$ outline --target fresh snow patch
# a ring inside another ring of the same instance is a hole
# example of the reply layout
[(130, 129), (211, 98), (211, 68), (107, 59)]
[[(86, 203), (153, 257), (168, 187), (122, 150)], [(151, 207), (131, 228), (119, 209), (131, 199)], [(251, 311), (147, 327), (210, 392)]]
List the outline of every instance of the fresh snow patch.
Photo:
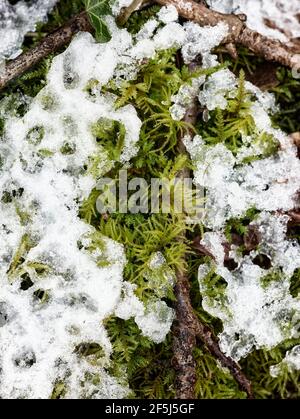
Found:
[(159, 20), (166, 24), (167, 24), (171, 22), (179, 20), (178, 19), (178, 13), (176, 8), (172, 5), (170, 5), (162, 7), (158, 13), (158, 16)]

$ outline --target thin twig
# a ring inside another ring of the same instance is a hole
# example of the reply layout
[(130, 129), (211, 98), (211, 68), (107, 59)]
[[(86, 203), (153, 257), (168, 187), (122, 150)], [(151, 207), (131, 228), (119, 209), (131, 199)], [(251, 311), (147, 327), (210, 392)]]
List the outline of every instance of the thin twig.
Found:
[(173, 330), (175, 334), (173, 348), (175, 353), (174, 357), (176, 362), (175, 366), (177, 373), (177, 398), (193, 398), (194, 394), (194, 385), (196, 380), (195, 371), (195, 362), (192, 354), (196, 344), (196, 337), (201, 340), (209, 351), (220, 363), (224, 367), (228, 369), (238, 384), (241, 390), (246, 392), (248, 398), (253, 400), (253, 395), (250, 382), (245, 375), (238, 364), (231, 358), (226, 356), (221, 350), (218, 342), (209, 327), (203, 324), (195, 314), (190, 299), (190, 286), (187, 276), (181, 272), (177, 272), (177, 281), (175, 289), (175, 294), (177, 298), (176, 311), (176, 317), (177, 323)]
[[(191, 399), (195, 398), (195, 386), (197, 378), (196, 373), (196, 363), (193, 354), (196, 344), (196, 336), (193, 328), (190, 327), (193, 320), (193, 311), (190, 310), (189, 287), (189, 283), (184, 271), (178, 270), (176, 273), (176, 282), (174, 290), (176, 301), (175, 307), (176, 317), (173, 327), (173, 365), (176, 372), (176, 398), (181, 399)], [(194, 125), (197, 119), (198, 107), (196, 99), (189, 109), (188, 109), (184, 118), (185, 122)], [(181, 134), (178, 138), (178, 153), (182, 155), (187, 153)], [(187, 167), (178, 172), (177, 177), (182, 180), (190, 177), (190, 171)], [(177, 241), (184, 241), (185, 237), (179, 237)], [(183, 265), (185, 264), (185, 260), (183, 260)]]

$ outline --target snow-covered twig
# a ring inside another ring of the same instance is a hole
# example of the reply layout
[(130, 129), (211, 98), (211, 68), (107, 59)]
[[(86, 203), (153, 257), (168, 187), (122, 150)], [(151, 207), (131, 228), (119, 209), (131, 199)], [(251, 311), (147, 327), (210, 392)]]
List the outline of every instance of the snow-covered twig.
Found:
[(175, 6), (180, 16), (184, 18), (198, 23), (203, 26), (208, 25), (214, 26), (221, 22), (228, 24), (228, 35), (223, 41), (223, 43), (231, 45), (242, 45), (268, 61), (274, 61), (291, 68), (300, 69), (300, 55), (295, 53), (278, 40), (268, 38), (248, 28), (246, 24), (246, 15), (223, 14), (209, 9), (201, 3), (197, 3), (192, 0), (156, 0), (156, 3), (164, 6), (169, 5)]
[(74, 35), (81, 31), (92, 31), (92, 27), (89, 20), (88, 16), (84, 11), (71, 19), (66, 24), (44, 38), (41, 43), (32, 49), (22, 54), (15, 59), (10, 61), (5, 67), (1, 74), (0, 71), (0, 90), (4, 88), (8, 83), (28, 70), (50, 54), (58, 50), (69, 43)]

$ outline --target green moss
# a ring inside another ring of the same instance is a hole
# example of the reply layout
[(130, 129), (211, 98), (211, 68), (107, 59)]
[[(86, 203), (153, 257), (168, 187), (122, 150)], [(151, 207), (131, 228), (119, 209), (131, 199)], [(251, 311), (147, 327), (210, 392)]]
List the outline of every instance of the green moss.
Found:
[(270, 284), (274, 282), (278, 282), (282, 280), (283, 278), (283, 273), (279, 270), (275, 270), (271, 272), (261, 278), (260, 281), (263, 288), (267, 288)]
[(38, 155), (45, 158), (53, 156), (55, 153), (52, 151), (48, 149), (39, 149), (38, 151)]
[(296, 298), (299, 294), (300, 288), (300, 268), (299, 268), (297, 269), (296, 269), (290, 281), (290, 292), (292, 296)]
[(118, 161), (120, 157), (124, 144), (126, 132), (125, 126), (121, 122), (102, 117), (96, 123), (92, 125), (91, 130), (92, 134), (96, 139), (97, 142), (102, 145), (108, 154), (110, 159)]
[(130, 33), (135, 34), (136, 34), (147, 21), (155, 16), (160, 9), (160, 6), (155, 5), (139, 12), (134, 12), (129, 18), (125, 26)]
[[(281, 362), (288, 347), (280, 346), (272, 350), (256, 350), (245, 359), (241, 363), (244, 370), (252, 382), (253, 389), (255, 397), (261, 399), (276, 399), (280, 398), (297, 399), (300, 397), (299, 381), (300, 377), (300, 373), (291, 373), (286, 370), (282, 372), (279, 376), (274, 378), (270, 374), (270, 367), (275, 365)], [(296, 345), (294, 341), (292, 345)]]
[(247, 233), (249, 224), (253, 221), (254, 221), (256, 217), (260, 212), (255, 208), (251, 208), (246, 211), (246, 212), (244, 216), (240, 218), (231, 218), (231, 219), (227, 221), (225, 228), (225, 235), (227, 239), (231, 244), (232, 240), (232, 236), (233, 234), (237, 234), (241, 236), (243, 236)]
[(52, 392), (52, 394), (50, 398), (54, 400), (61, 399), (63, 399), (66, 394), (67, 390), (67, 389), (64, 382), (62, 381), (58, 381), (54, 386), (54, 388)]
[(218, 276), (215, 272), (213, 267), (210, 272), (201, 280), (202, 294), (203, 298), (205, 295), (207, 305), (211, 305), (215, 304), (221, 305), (224, 310), (226, 309), (226, 299), (225, 294), (227, 286), (227, 282), (219, 275)]
[[(127, 264), (124, 271), (125, 279), (137, 285), (136, 294), (144, 301), (151, 299), (156, 295), (156, 289), (147, 278), (149, 267), (149, 263), (153, 254), (159, 251), (163, 253), (169, 267), (173, 271), (184, 268), (183, 256), (188, 252), (188, 246), (186, 241), (180, 241), (176, 238), (182, 236), (187, 227), (184, 222), (177, 217), (166, 214), (154, 214), (150, 216), (119, 214), (113, 214), (106, 220), (102, 217), (98, 228), (102, 234), (124, 244), (127, 258)], [(167, 297), (173, 301), (173, 291), (170, 288)], [(163, 285), (165, 279), (162, 272), (161, 280)]]
[(43, 126), (38, 126), (31, 128), (27, 134), (26, 139), (29, 143), (36, 145), (40, 144), (45, 134), (45, 130)]

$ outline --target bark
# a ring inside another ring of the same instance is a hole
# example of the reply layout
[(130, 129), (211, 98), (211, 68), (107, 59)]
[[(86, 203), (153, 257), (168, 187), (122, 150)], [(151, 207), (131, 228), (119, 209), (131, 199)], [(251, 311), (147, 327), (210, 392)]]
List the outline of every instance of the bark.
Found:
[(58, 50), (70, 42), (73, 36), (80, 31), (92, 31), (92, 27), (86, 13), (82, 12), (70, 20), (63, 26), (58, 29), (44, 38), (40, 44), (11, 61), (6, 65), (4, 71), (0, 75), (0, 90), (4, 88), (8, 83), (25, 72), (50, 54)]
[[(193, 354), (194, 349), (196, 345), (196, 336), (193, 326), (194, 318), (193, 310), (191, 306), (189, 293), (190, 289), (189, 282), (185, 273), (179, 270), (176, 274), (176, 284), (174, 290), (176, 298), (176, 302), (175, 307), (176, 317), (173, 328), (173, 358), (172, 363), (177, 374), (175, 383), (176, 391), (176, 398), (181, 399), (195, 399), (195, 386), (197, 378), (196, 373), (196, 363)], [(198, 106), (195, 98), (193, 105), (188, 110), (184, 118), (185, 122), (193, 125), (197, 122)], [(186, 154), (187, 152), (181, 136), (178, 137), (178, 154)], [(177, 175), (180, 179), (190, 178), (190, 170), (186, 168), (180, 171)], [(191, 63), (190, 70), (194, 66)], [(178, 238), (178, 240), (184, 240), (184, 238)]]
[(196, 363), (193, 354), (194, 349), (196, 346), (196, 336), (193, 324), (194, 326), (193, 310), (191, 306), (189, 293), (190, 289), (189, 282), (186, 276), (181, 272), (177, 272), (177, 282), (174, 289), (176, 298), (176, 319), (172, 330), (173, 332), (173, 358), (172, 363), (176, 372), (176, 380), (175, 384), (176, 390), (176, 398), (181, 399), (195, 399), (195, 386), (197, 378), (196, 373)]

